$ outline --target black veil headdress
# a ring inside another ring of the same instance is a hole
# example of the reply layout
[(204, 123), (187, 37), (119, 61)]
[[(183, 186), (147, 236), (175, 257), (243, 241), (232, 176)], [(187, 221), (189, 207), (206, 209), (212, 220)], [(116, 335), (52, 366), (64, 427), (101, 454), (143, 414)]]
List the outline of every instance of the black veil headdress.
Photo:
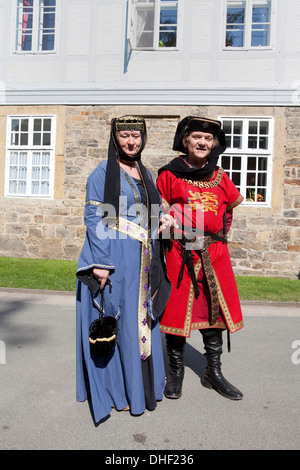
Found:
[[(145, 147), (147, 140), (147, 134), (146, 123), (143, 118), (127, 116), (122, 117), (112, 119), (111, 124), (111, 130), (108, 151), (108, 158), (105, 182), (104, 197), (104, 203), (114, 206), (116, 213), (117, 221), (119, 218), (119, 208), (121, 192), (121, 177), (120, 158), (129, 161), (136, 161), (147, 193), (149, 219), (150, 217), (151, 205), (155, 204), (160, 205), (160, 198), (153, 181), (147, 170), (141, 162), (141, 154)], [(137, 154), (133, 156), (128, 156), (122, 149), (118, 140), (117, 133), (122, 130), (138, 130), (141, 132), (142, 142)]]

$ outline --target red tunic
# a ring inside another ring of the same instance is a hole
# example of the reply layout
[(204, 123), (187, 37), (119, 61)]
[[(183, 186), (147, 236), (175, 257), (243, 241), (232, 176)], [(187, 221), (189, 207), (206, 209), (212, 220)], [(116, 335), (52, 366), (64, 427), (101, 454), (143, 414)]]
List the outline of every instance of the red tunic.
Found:
[[(189, 337), (192, 329), (221, 328), (228, 328), (231, 333), (243, 328), (243, 320), (237, 288), (227, 245), (219, 241), (212, 244), (208, 247), (217, 287), (220, 310), (218, 320), (212, 327), (209, 323), (210, 307), (210, 297), (206, 279), (203, 273), (199, 251), (192, 251), (194, 269), (200, 293), (197, 299), (194, 294), (194, 287), (185, 265), (182, 280), (178, 288), (178, 278), (182, 262), (182, 249), (176, 238), (175, 233), (175, 240), (171, 240), (170, 248), (167, 253), (166, 260), (169, 278), (172, 284), (171, 296), (161, 319), (161, 331), (167, 333)], [(165, 209), (175, 217), (181, 230), (191, 226), (195, 228), (216, 234), (223, 229), (223, 217), (226, 212), (227, 231), (230, 227), (231, 221), (232, 209), (242, 202), (243, 198), (233, 183), (222, 168), (217, 168), (213, 176), (209, 181), (192, 181), (179, 178), (169, 171), (164, 171), (158, 176), (157, 187), (162, 197)]]

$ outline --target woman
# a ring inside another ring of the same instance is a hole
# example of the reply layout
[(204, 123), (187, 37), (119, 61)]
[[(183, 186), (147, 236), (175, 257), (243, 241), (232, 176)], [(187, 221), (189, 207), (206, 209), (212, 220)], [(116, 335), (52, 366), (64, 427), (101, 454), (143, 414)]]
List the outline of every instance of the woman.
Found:
[[(84, 245), (79, 259), (77, 276), (77, 401), (83, 401), (90, 397), (96, 424), (108, 415), (113, 407), (119, 410), (129, 409), (133, 415), (142, 414), (146, 409), (155, 410), (156, 401), (162, 399), (165, 379), (159, 324), (152, 313), (149, 272), (151, 268), (151, 257), (157, 224), (156, 216), (150, 233), (151, 206), (160, 204), (160, 198), (152, 177), (141, 162), (141, 155), (146, 143), (146, 122), (142, 119), (125, 117), (112, 120), (110, 141), (107, 161), (101, 162), (88, 178), (86, 196), (85, 221), (87, 230)], [(114, 353), (105, 358), (91, 359), (89, 348), (89, 325), (99, 316), (100, 288), (104, 293), (104, 314), (117, 317), (118, 323), (117, 345)], [(168, 226), (169, 220), (163, 219), (163, 227)], [(104, 287), (109, 279), (112, 288)]]
[(186, 338), (190, 336), (191, 330), (199, 329), (203, 337), (207, 366), (202, 382), (205, 387), (213, 388), (229, 399), (239, 400), (243, 397), (242, 393), (224, 378), (221, 371), (222, 331), (226, 329), (231, 333), (243, 328), (243, 322), (239, 299), (226, 241), (226, 235), (231, 225), (233, 208), (242, 202), (243, 198), (237, 189), (222, 169), (216, 166), (219, 155), (226, 150), (225, 134), (221, 128), (221, 123), (212, 119), (190, 116), (183, 119), (178, 125), (174, 140), (173, 149), (183, 153), (158, 171), (157, 187), (162, 197), (165, 210), (174, 216), (180, 229), (175, 231), (173, 240), (171, 240), (166, 260), (168, 272), (172, 286), (171, 296), (161, 319), (161, 331), (166, 333), (166, 346), (170, 361), (170, 369), (164, 395), (169, 398), (179, 398), (182, 393), (182, 385), (184, 374), (184, 353)]

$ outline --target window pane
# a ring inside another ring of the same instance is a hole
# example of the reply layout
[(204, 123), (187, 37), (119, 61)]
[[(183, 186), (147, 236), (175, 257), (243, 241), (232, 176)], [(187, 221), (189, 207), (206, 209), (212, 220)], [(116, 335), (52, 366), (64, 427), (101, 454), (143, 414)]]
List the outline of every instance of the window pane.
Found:
[(256, 173), (247, 173), (247, 186), (255, 186), (256, 184)]
[(18, 164), (18, 153), (16, 152), (10, 152), (10, 165), (14, 165)]
[(256, 170), (256, 157), (248, 157), (247, 166), (247, 170)]
[(228, 156), (223, 156), (222, 159), (222, 166), (224, 170), (229, 170), (230, 168), (230, 157)]
[(21, 132), (28, 132), (28, 119), (21, 119)]
[(259, 173), (258, 176), (258, 186), (261, 186), (266, 187), (267, 181), (267, 173)]
[(19, 131), (19, 119), (12, 119), (12, 123), (11, 128), (13, 132), (15, 132)]
[(27, 167), (19, 167), (19, 173), (18, 175), (19, 179), (24, 180), (26, 180), (27, 174)]
[(50, 165), (50, 154), (49, 152), (45, 153), (47, 152), (43, 152), (42, 157), (42, 164), (45, 165)]
[(39, 165), (40, 163), (40, 153), (36, 152), (33, 152), (32, 161), (32, 165)]
[(259, 148), (262, 149), (267, 149), (268, 147), (268, 138), (266, 137), (261, 137), (260, 135), (259, 142)]
[(241, 170), (241, 157), (233, 157), (232, 160), (232, 169), (235, 170)]
[(232, 174), (232, 178), (231, 178), (233, 182), (236, 186), (240, 186), (241, 182), (241, 177), (240, 173), (234, 172)]
[(258, 132), (258, 122), (256, 121), (250, 121), (249, 124), (248, 130), (249, 134), (248, 139), (248, 148), (251, 149), (256, 149), (257, 147), (258, 140), (257, 136)]
[(259, 157), (258, 160), (258, 170), (261, 171), (267, 171), (267, 163), (268, 161), (266, 157)]
[(244, 27), (229, 27), (226, 32), (226, 47), (243, 47), (244, 45)]
[(51, 143), (51, 134), (49, 133), (44, 133), (43, 136), (43, 145), (45, 146), (49, 146)]
[(23, 51), (32, 51), (33, 13), (33, 0), (18, 0), (17, 7), (17, 23), (16, 27), (17, 39), (16, 49)]
[(252, 16), (252, 23), (255, 24), (259, 23), (260, 24), (269, 23), (270, 21), (270, 1), (266, 1), (264, 5), (255, 4), (253, 5)]
[(33, 138), (33, 145), (36, 146), (41, 145), (41, 133), (34, 133)]
[(252, 25), (251, 46), (255, 47), (262, 46), (270, 46), (270, 27), (271, 5), (271, 1), (265, 1), (258, 4), (253, 4), (252, 15)]
[(18, 167), (16, 166), (11, 166), (9, 172), (9, 179), (16, 179), (18, 175)]
[(10, 181), (9, 184), (9, 194), (17, 194), (17, 181)]
[(49, 167), (43, 167), (41, 168), (42, 174), (41, 172), (41, 177), (43, 180), (47, 180), (47, 181), (49, 180), (49, 176), (50, 172)]
[(32, 167), (32, 180), (39, 180), (40, 176), (40, 167)]
[(28, 133), (21, 133), (21, 138), (20, 145), (24, 145), (24, 146), (28, 145)]
[(242, 136), (243, 122), (241, 121), (224, 121), (223, 123), (223, 127), (226, 137), (227, 147), (231, 148), (235, 148), (239, 149), (242, 148)]
[(242, 128), (243, 124), (242, 121), (234, 121), (233, 132), (234, 133), (233, 138), (233, 148), (242, 148)]
[(233, 121), (223, 121), (223, 129), (226, 135), (227, 134), (231, 134), (232, 122)]
[(55, 42), (55, 12), (56, 0), (40, 0), (39, 25), (39, 50), (45, 50), (49, 51), (54, 50)]
[(260, 124), (260, 134), (268, 135), (269, 131), (269, 123), (266, 121), (261, 121)]
[(50, 187), (49, 182), (43, 181), (45, 182), (41, 182), (41, 195), (48, 195), (49, 193), (49, 189)]
[(232, 2), (228, 2), (227, 13), (227, 24), (244, 24), (245, 22), (245, 2), (239, 2), (240, 6), (233, 6)]
[(147, 10), (137, 10), (137, 33), (136, 44), (138, 48), (153, 48), (154, 32), (154, 8)]
[(26, 181), (19, 181), (18, 184), (18, 194), (26, 194)]
[(256, 202), (265, 202), (266, 200), (266, 188), (259, 188), (257, 189), (256, 198)]
[(39, 181), (32, 181), (31, 188), (32, 194), (35, 195), (39, 195), (39, 185), (40, 185)]
[(245, 2), (238, 2), (238, 4), (232, 2), (228, 2), (227, 7), (226, 42), (226, 47), (244, 47), (244, 40), (245, 18)]
[(166, 5), (161, 7), (160, 16), (160, 22), (159, 45), (161, 47), (176, 47), (177, 41), (177, 5), (171, 8), (171, 7)]
[(22, 165), (27, 165), (27, 153), (25, 152), (21, 152), (19, 156), (19, 164)]
[(19, 119), (12, 119), (11, 130), (11, 145), (19, 145)]
[(51, 130), (51, 119), (44, 119), (43, 122), (43, 130), (46, 131), (50, 132)]
[(42, 128), (41, 126), (42, 120), (40, 119), (34, 119), (34, 131), (37, 132), (37, 131), (40, 132)]
[(257, 134), (258, 130), (258, 125), (257, 121), (250, 121), (249, 124), (249, 134)]

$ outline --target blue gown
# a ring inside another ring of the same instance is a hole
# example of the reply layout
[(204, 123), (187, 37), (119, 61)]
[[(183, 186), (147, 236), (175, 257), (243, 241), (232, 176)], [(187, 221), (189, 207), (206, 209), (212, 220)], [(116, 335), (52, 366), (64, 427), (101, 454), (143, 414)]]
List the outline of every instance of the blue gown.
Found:
[[(102, 204), (104, 193), (105, 174), (107, 161), (100, 163), (87, 180), (85, 219), (87, 233), (78, 263), (77, 276), (76, 315), (76, 400), (83, 401), (90, 397), (95, 423), (99, 422), (111, 412), (112, 407), (121, 410), (129, 405), (132, 414), (137, 415), (142, 414), (146, 408), (142, 366), (143, 346), (149, 344), (154, 372), (154, 392), (156, 400), (162, 400), (165, 383), (165, 374), (160, 332), (158, 319), (151, 315), (151, 304), (149, 270), (155, 237), (149, 237), (148, 232), (142, 225), (137, 212), (140, 208), (140, 196), (135, 181), (125, 171), (121, 171), (121, 192), (122, 200), (120, 212), (120, 225), (117, 230), (113, 223), (109, 228), (102, 223), (102, 216), (106, 208)], [(104, 313), (118, 318), (118, 336), (116, 349), (112, 355), (94, 360), (90, 358), (89, 341), (89, 326), (99, 316), (100, 292), (93, 301), (89, 287), (80, 280), (80, 275), (90, 272), (94, 267), (110, 269), (111, 291), (106, 287), (104, 291)], [(141, 321), (148, 331), (148, 336), (141, 333), (140, 326)]]

